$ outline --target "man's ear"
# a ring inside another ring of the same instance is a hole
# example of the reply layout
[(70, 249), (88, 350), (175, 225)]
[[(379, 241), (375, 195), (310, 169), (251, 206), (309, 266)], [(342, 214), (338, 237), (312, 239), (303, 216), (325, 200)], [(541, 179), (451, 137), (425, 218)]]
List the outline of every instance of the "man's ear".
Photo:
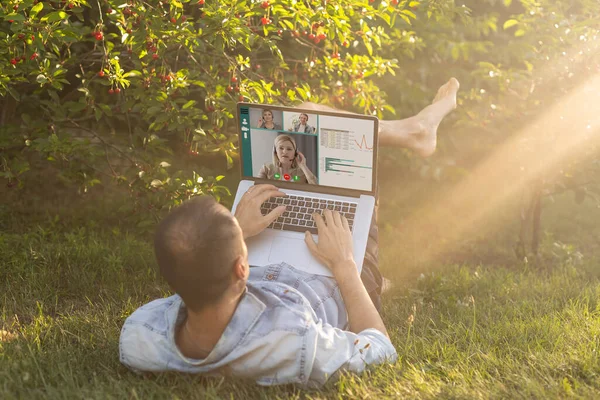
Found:
[(246, 280), (249, 274), (249, 267), (246, 263), (246, 258), (241, 255), (235, 259), (234, 264), (233, 272), (236, 278), (240, 280)]

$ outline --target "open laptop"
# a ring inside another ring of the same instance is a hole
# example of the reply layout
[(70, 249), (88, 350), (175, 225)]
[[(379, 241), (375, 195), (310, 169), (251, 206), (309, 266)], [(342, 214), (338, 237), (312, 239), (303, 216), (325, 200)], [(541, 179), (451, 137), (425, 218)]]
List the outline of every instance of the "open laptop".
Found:
[[(375, 202), (378, 137), (378, 121), (377, 117), (331, 112), (327, 112), (258, 104), (238, 103), (238, 114), (241, 160), (241, 179), (234, 202), (233, 213), (246, 190), (255, 184), (270, 183), (286, 193), (286, 197), (268, 199), (260, 208), (263, 215), (282, 204), (287, 206), (287, 211), (260, 234), (247, 240), (250, 266), (259, 266), (284, 262), (309, 273), (332, 276), (330, 270), (313, 257), (304, 241), (304, 232), (308, 230), (318, 242), (317, 230), (312, 217), (313, 212), (323, 213), (325, 209), (337, 210), (346, 216), (352, 231), (354, 256), (358, 269), (362, 269)], [(289, 135), (296, 144), (283, 140), (284, 145), (295, 147), (294, 158), (300, 151), (305, 157), (307, 166), (316, 179), (317, 184), (308, 184), (302, 174), (294, 175), (286, 173), (280, 169), (275, 141), (279, 135)], [(265, 169), (270, 171), (270, 179), (265, 177)]]

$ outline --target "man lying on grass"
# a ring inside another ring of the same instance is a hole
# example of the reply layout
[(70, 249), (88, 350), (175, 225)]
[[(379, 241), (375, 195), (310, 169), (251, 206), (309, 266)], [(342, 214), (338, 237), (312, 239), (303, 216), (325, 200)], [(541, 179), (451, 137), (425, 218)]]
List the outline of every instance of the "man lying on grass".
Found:
[[(378, 311), (381, 280), (377, 267), (377, 232), (374, 215), (361, 276), (353, 258), (352, 239), (347, 220), (338, 213), (329, 211), (313, 216), (318, 230), (319, 244), (306, 232), (305, 241), (312, 253), (332, 270), (334, 278), (306, 273), (285, 263), (249, 268), (244, 240), (258, 234), (286, 210), (279, 206), (264, 217), (259, 209), (269, 197), (286, 196), (273, 185), (256, 185), (245, 193), (237, 207), (235, 216), (209, 196), (193, 198), (173, 210), (158, 226), (155, 238), (155, 251), (161, 274), (177, 294), (168, 298), (156, 300), (139, 308), (125, 322), (120, 337), (120, 358), (122, 363), (136, 371), (177, 371), (253, 379), (263, 385), (296, 383), (307, 386), (319, 386), (343, 371), (361, 373), (368, 365), (395, 361), (397, 355)], [(382, 121), (380, 133), (381, 143), (408, 147), (423, 155), (430, 155), (435, 149), (437, 127), (444, 116), (455, 107), (458, 82), (452, 78), (438, 93), (433, 104), (414, 117), (398, 121)], [(305, 104), (304, 108), (321, 106)]]

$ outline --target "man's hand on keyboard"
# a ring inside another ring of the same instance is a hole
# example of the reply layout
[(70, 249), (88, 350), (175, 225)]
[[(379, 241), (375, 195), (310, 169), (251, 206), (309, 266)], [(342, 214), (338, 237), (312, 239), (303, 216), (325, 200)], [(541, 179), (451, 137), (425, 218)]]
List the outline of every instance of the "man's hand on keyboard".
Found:
[(323, 212), (324, 218), (318, 213), (312, 214), (318, 230), (318, 245), (314, 240), (312, 236), (309, 232), (305, 232), (305, 241), (312, 254), (329, 268), (331, 269), (335, 276), (341, 270), (355, 265), (353, 254), (352, 235), (346, 218), (336, 211), (327, 210)]
[(261, 214), (261, 205), (268, 199), (272, 197), (281, 197), (287, 194), (279, 191), (277, 187), (269, 184), (253, 185), (243, 196), (236, 209), (235, 216), (241, 228), (245, 239), (256, 235), (263, 231), (268, 225), (282, 215), (286, 210), (286, 206), (278, 206), (265, 215)]

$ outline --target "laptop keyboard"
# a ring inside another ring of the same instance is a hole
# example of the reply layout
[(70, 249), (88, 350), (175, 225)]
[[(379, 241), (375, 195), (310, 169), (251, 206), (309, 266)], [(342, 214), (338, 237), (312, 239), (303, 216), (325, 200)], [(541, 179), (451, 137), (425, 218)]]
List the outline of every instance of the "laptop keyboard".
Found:
[(339, 212), (347, 218), (350, 229), (352, 232), (354, 219), (356, 213), (357, 203), (338, 201), (302, 196), (289, 195), (285, 197), (275, 197), (269, 199), (261, 205), (261, 213), (265, 215), (277, 207), (283, 205), (287, 206), (287, 210), (275, 221), (268, 226), (272, 229), (302, 232), (308, 231), (314, 234), (317, 234), (317, 228), (312, 216), (315, 213), (323, 214), (326, 209)]

